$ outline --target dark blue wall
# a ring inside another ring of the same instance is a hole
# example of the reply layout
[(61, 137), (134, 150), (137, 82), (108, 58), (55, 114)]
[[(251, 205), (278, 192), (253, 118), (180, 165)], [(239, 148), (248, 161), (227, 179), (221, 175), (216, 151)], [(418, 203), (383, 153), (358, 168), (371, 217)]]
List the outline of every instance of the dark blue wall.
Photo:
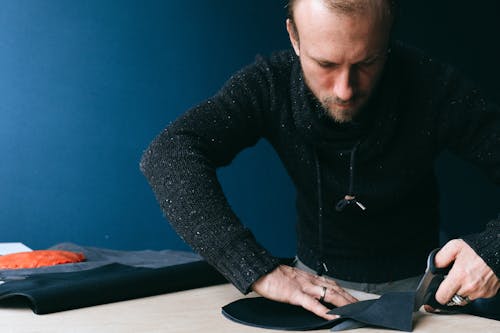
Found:
[[(0, 241), (21, 241), (35, 248), (43, 248), (62, 241), (120, 249), (159, 248), (187, 249), (164, 220), (152, 193), (137, 167), (143, 150), (160, 130), (185, 110), (213, 94), (234, 71), (253, 60), (254, 55), (289, 46), (284, 25), (284, 1), (180, 1), (125, 0), (119, 1), (85, 0), (2, 0), (0, 12), (0, 150), (3, 158), (0, 167)], [(397, 34), (457, 65), (473, 78), (484, 84), (489, 95), (496, 98), (500, 53), (496, 42), (499, 29), (497, 1), (488, 1), (480, 8), (467, 8), (452, 0), (435, 2), (427, 1), (412, 2), (403, 8)], [(262, 141), (257, 147), (243, 152), (230, 167), (220, 170), (220, 178), (231, 203), (238, 214), (256, 233), (259, 239), (278, 255), (292, 255), (294, 247), (294, 189), (269, 145)], [(500, 209), (499, 190), (486, 182), (478, 173), (464, 179), (470, 168), (463, 163), (452, 169), (453, 158), (447, 157), (440, 162), (438, 170), (443, 180), (445, 220), (474, 219), (482, 223)], [(469, 230), (465, 223), (459, 223), (461, 230)], [(465, 205), (471, 199), (473, 206)]]
[[(269, 53), (274, 47), (285, 48), (288, 44), (284, 30), (284, 9), (278, 1), (185, 1), (19, 0), (3, 0), (0, 11), (0, 151), (3, 157), (0, 167), (0, 241), (22, 241), (35, 248), (43, 248), (62, 241), (71, 241), (83, 244), (127, 249), (138, 248), (187, 248), (172, 231), (163, 217), (145, 180), (138, 168), (140, 156), (152, 138), (165, 126), (185, 110), (213, 94), (234, 71), (253, 60), (256, 53)], [(236, 206), (243, 206), (242, 217), (251, 221), (261, 218), (250, 218), (258, 209), (265, 218), (270, 210), (276, 220), (286, 220), (291, 215), (288, 208), (293, 193), (286, 190), (281, 199), (264, 195), (269, 187), (281, 188), (291, 187), (285, 175), (269, 175), (270, 181), (260, 182), (261, 187), (251, 180), (256, 174), (266, 175), (280, 164), (265, 144), (259, 144), (259, 150), (246, 153), (238, 160), (238, 174), (221, 169), (223, 181), (226, 185)], [(257, 160), (263, 155), (271, 157), (271, 169)], [(249, 200), (249, 206), (240, 204)]]

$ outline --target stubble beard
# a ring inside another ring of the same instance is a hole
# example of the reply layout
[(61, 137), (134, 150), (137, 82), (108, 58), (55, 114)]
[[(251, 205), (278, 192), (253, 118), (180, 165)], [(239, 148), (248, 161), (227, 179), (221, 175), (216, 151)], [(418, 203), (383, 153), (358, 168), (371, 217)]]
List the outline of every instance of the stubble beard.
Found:
[[(351, 122), (358, 113), (364, 103), (365, 95), (358, 93), (350, 99), (346, 101), (341, 99), (336, 96), (328, 96), (321, 98), (314, 93), (312, 89), (308, 79), (304, 76), (306, 85), (308, 86), (311, 93), (321, 105), (323, 110), (324, 114), (337, 123), (341, 124)], [(352, 107), (340, 107), (343, 105), (352, 105)]]
[[(325, 112), (331, 119), (340, 124), (345, 123), (351, 122), (358, 113), (360, 107), (357, 102), (359, 98), (353, 98), (347, 101), (342, 100), (337, 97), (333, 96), (328, 96), (320, 100), (321, 104)], [(341, 107), (344, 105), (348, 105), (350, 104), (354, 104), (353, 107)]]

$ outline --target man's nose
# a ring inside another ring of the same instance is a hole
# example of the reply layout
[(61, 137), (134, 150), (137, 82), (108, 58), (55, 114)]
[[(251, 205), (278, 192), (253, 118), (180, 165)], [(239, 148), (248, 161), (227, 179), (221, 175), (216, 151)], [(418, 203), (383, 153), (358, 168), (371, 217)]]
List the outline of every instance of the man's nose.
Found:
[(333, 88), (334, 90), (333, 92), (336, 97), (342, 100), (346, 101), (350, 100), (353, 96), (354, 92), (352, 78), (352, 68), (346, 68), (341, 70), (335, 80), (335, 83)]

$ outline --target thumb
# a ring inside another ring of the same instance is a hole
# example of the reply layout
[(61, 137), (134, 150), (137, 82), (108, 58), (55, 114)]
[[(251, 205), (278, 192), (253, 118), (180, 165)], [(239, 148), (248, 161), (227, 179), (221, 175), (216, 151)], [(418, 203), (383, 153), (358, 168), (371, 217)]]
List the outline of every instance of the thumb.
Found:
[(451, 240), (446, 244), (442, 248), (436, 255), (435, 258), (435, 266), (438, 268), (443, 268), (447, 267), (452, 264), (455, 260), (460, 250), (460, 246), (459, 246), (457, 241), (455, 240)]

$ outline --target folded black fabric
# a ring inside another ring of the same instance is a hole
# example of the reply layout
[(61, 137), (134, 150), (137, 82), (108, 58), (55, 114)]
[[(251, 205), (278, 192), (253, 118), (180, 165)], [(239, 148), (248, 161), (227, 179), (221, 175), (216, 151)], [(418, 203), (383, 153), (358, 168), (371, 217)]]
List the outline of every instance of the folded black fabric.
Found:
[(361, 301), (331, 310), (328, 314), (337, 314), (344, 318), (348, 318), (368, 325), (381, 327), (405, 331), (412, 331), (413, 325), (413, 308), (415, 300), (415, 291), (407, 292), (390, 292), (383, 295), (378, 299)]
[(92, 269), (115, 263), (137, 267), (158, 268), (202, 260), (200, 256), (192, 252), (173, 250), (165, 250), (155, 251), (151, 250), (125, 251), (103, 248), (83, 246), (77, 244), (65, 242), (57, 244), (48, 249), (55, 250), (60, 250), (83, 253), (86, 259), (85, 261), (77, 263), (51, 266), (29, 269), (0, 270), (0, 280), (4, 281), (15, 280), (24, 277), (39, 274), (53, 273), (72, 272)]
[(0, 300), (7, 300), (14, 297), (23, 297), (27, 299), (34, 312), (38, 314), (44, 314), (102, 304), (155, 295), (184, 290), (226, 283), (226, 279), (205, 261), (196, 261), (187, 263), (158, 268), (152, 268), (136, 267), (119, 264), (111, 264), (93, 269), (71, 272), (39, 274), (23, 277), (18, 280), (11, 280), (0, 285)]

